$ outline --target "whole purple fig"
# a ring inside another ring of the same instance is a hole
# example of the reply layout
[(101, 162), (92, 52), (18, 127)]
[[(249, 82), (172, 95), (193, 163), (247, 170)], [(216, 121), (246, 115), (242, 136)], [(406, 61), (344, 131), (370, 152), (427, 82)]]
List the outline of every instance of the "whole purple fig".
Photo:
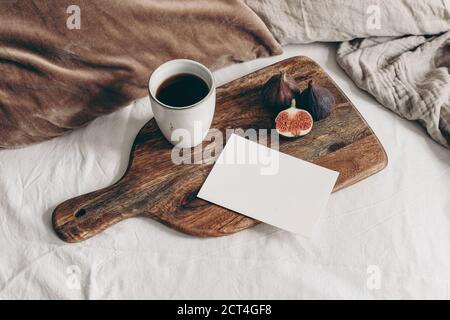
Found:
[(281, 73), (273, 76), (267, 81), (263, 87), (262, 92), (262, 97), (264, 101), (264, 104), (274, 112), (279, 112), (288, 107), (293, 99), (298, 99), (301, 93), (296, 81), (288, 77), (287, 77), (285, 73)]
[(308, 83), (308, 88), (301, 94), (299, 103), (301, 108), (309, 111), (315, 121), (318, 121), (324, 119), (330, 115), (335, 104), (335, 99), (332, 93), (327, 89), (318, 85), (314, 84), (312, 80)]

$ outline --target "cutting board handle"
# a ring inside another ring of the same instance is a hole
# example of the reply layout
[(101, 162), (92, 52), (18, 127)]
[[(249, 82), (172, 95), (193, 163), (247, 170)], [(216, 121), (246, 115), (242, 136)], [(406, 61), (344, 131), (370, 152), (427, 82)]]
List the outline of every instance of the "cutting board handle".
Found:
[[(120, 181), (109, 187), (67, 200), (56, 207), (52, 216), (52, 221), (53, 227), (59, 238), (67, 242), (77, 242), (85, 240), (102, 231), (112, 225), (123, 220), (138, 215), (133, 210), (133, 201), (134, 197), (126, 196), (129, 190), (129, 185), (122, 181)], [(127, 201), (121, 201), (122, 196)], [(116, 205), (119, 203), (123, 204), (120, 206)]]

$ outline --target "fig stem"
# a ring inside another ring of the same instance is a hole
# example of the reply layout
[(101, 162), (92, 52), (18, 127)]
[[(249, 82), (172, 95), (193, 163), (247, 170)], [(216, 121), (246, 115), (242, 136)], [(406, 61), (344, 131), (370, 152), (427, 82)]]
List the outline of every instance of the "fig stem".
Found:
[(296, 100), (294, 99), (292, 99), (291, 104), (291, 108), (296, 108)]

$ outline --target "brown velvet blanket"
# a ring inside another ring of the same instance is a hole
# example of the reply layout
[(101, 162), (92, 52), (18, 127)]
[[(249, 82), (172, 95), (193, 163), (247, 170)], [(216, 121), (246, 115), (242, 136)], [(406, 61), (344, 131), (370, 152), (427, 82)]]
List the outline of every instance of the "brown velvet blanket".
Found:
[[(152, 70), (164, 61), (176, 58), (190, 58), (201, 62), (214, 69), (232, 63), (269, 55), (281, 53), (281, 48), (263, 23), (254, 12), (239, 0), (175, 0), (171, 1), (149, 0), (44, 0), (1, 0), (0, 5), (0, 148), (17, 147), (51, 138), (84, 125), (96, 117), (113, 111), (147, 94), (147, 81)], [(80, 10), (74, 9), (71, 4), (76, 4)]]

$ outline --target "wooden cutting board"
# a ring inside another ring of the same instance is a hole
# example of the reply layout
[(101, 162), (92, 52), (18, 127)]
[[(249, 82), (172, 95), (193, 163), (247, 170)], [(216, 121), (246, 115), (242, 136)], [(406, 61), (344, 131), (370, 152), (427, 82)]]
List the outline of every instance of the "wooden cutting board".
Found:
[[(65, 201), (54, 210), (52, 219), (54, 230), (61, 239), (68, 242), (78, 242), (89, 238), (116, 223), (131, 217), (144, 216), (158, 220), (170, 227), (185, 233), (202, 237), (228, 235), (256, 225), (258, 221), (195, 197), (211, 169), (213, 164), (191, 164), (175, 165), (171, 159), (172, 145), (164, 139), (153, 118), (140, 131), (135, 140), (130, 157), (129, 165), (123, 177), (112, 186)], [(315, 83), (327, 88), (334, 94), (337, 103), (333, 112), (328, 118), (315, 123), (310, 134), (295, 140), (280, 139), (280, 151), (291, 155), (340, 172), (334, 191), (355, 183), (383, 169), (387, 163), (387, 156), (378, 139), (358, 111), (320, 66), (307, 57), (300, 56), (288, 59), (255, 72), (218, 88), (216, 110), (212, 127), (224, 132), (226, 128), (243, 128), (268, 129), (273, 128), (273, 116), (270, 111), (263, 107), (260, 95), (262, 85), (273, 75), (283, 71), (296, 80), (302, 90), (306, 88), (309, 80), (313, 79)], [(211, 146), (211, 141), (203, 143), (203, 147)]]

